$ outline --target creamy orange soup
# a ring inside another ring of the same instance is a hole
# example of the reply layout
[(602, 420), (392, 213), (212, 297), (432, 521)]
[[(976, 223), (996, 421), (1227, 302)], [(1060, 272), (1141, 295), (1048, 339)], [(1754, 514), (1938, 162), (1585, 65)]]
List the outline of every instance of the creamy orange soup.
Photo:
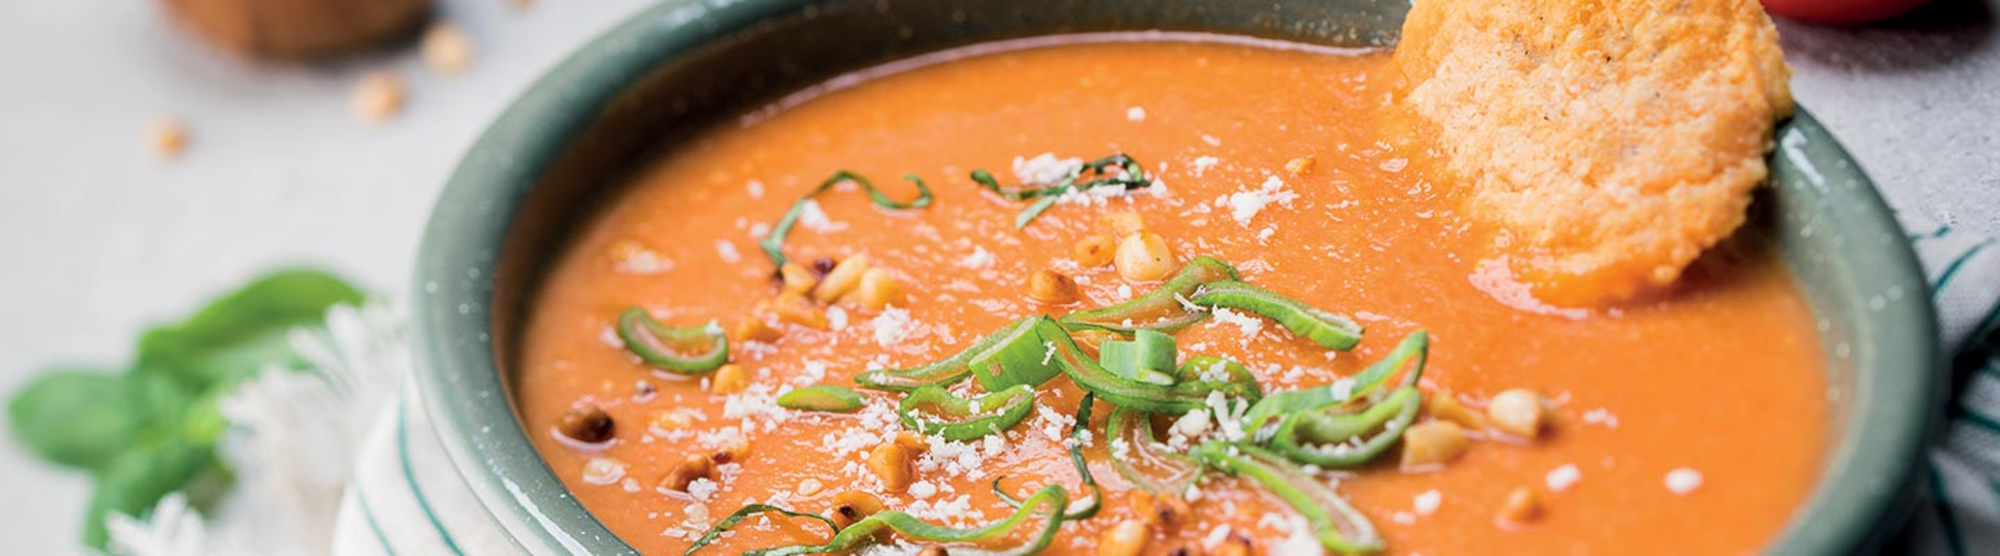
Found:
[[(1061, 375), (1036, 388), (1037, 410), (992, 440), (931, 444), (911, 465), (912, 487), (886, 489), (865, 460), (902, 427), (893, 412), (900, 393), (860, 389), (869, 407), (847, 414), (781, 409), (772, 400), (781, 392), (812, 385), (845, 385), (867, 368), (917, 366), (946, 357), (1018, 318), (1115, 304), (1159, 286), (1122, 277), (1116, 264), (1084, 267), (1073, 250), (1085, 238), (1114, 231), (1105, 216), (1135, 212), (1180, 263), (1205, 254), (1235, 264), (1244, 280), (1358, 321), (1367, 331), (1353, 351), (1329, 351), (1261, 318), (1209, 319), (1175, 333), (1182, 356), (1223, 355), (1246, 363), (1267, 393), (1325, 385), (1380, 359), (1409, 331), (1428, 329), (1433, 343), (1421, 386), (1427, 401), (1448, 396), (1477, 413), (1502, 390), (1522, 389), (1546, 396), (1549, 422), (1530, 438), (1466, 425), (1471, 442), (1461, 457), (1426, 470), (1404, 470), (1393, 448), (1369, 466), (1320, 475), (1373, 522), (1390, 553), (1742, 553), (1771, 541), (1816, 479), (1828, 436), (1826, 388), (1809, 308), (1780, 259), (1744, 240), (1728, 260), (1713, 256), (1670, 295), (1641, 304), (1591, 311), (1527, 311), (1497, 301), (1475, 255), (1486, 232), (1460, 216), (1461, 187), (1441, 175), (1425, 145), (1391, 143), (1394, 80), (1387, 55), (1174, 36), (1124, 36), (969, 51), (831, 90), (718, 127), (662, 158), (590, 222), (552, 269), (535, 300), (515, 383), (522, 418), (549, 465), (598, 519), (643, 553), (679, 553), (724, 516), (752, 501), (823, 513), (842, 492), (862, 491), (934, 523), (976, 526), (1012, 513), (987, 487), (998, 476), (1016, 497), (1053, 482), (1086, 499), (1061, 441), (1083, 392)], [(638, 305), (672, 327), (716, 322), (725, 331), (768, 311), (782, 287), (757, 243), (792, 204), (837, 169), (861, 173), (900, 201), (915, 193), (902, 174), (924, 177), (936, 196), (929, 208), (893, 212), (844, 187), (823, 194), (783, 247), (798, 262), (866, 255), (902, 292), (884, 311), (845, 301), (816, 306), (826, 329), (779, 321), (774, 342), (733, 337), (729, 353), (748, 385), (652, 370), (624, 348), (613, 327), (622, 310)], [(1211, 471), (1190, 495), (1193, 518), (1143, 528), (1148, 554), (1186, 545), (1219, 553), (1245, 538), (1258, 554), (1317, 546), (1291, 510), (1254, 483)], [(1116, 198), (1062, 202), (1017, 230), (1022, 204), (987, 193), (966, 176), (981, 167), (1011, 185), (1053, 157), (1091, 159), (1121, 151), (1142, 162), (1159, 183)], [(1119, 523), (1137, 519), (1102, 433), (1111, 404), (1098, 400), (1085, 455), (1108, 500), (1097, 517), (1065, 523), (1049, 553), (1091, 553)], [(825, 541), (824, 527), (802, 521), (750, 519), (705, 550), (715, 554)], [(1074, 278), (1082, 299), (1055, 307), (1030, 297), (1030, 276), (1047, 269)], [(609, 442), (590, 446), (563, 435), (565, 418), (594, 408), (610, 418)], [(662, 485), (678, 464), (722, 451), (731, 456), (691, 488)], [(1509, 515), (1508, 497), (1527, 491), (1539, 511)], [(1430, 403), (1418, 422), (1446, 420)], [(1033, 522), (1006, 540), (1022, 542)]]

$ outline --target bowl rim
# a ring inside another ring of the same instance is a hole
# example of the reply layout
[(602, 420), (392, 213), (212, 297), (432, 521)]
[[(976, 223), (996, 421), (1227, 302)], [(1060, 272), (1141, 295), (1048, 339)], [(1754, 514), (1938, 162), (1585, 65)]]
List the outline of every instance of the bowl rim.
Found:
[[(539, 180), (542, 168), (596, 117), (598, 109), (658, 64), (767, 19), (824, 4), (830, 0), (740, 0), (733, 2), (669, 1), (641, 10), (555, 65), (498, 115), (465, 153), (435, 204), (419, 250), (412, 290), (415, 382), (440, 441), (459, 475), (515, 545), (530, 553), (635, 554), (633, 550), (580, 505), (540, 457), (519, 421), (494, 348), (494, 279), (513, 221)], [(1874, 395), (1855, 400), (1855, 410), (1881, 419), (1858, 419), (1831, 437), (1825, 466), (1811, 493), (1766, 551), (1784, 554), (1835, 554), (1883, 542), (1882, 526), (1907, 507), (1908, 485), (1922, 474), (1918, 459), (1941, 420), (1944, 362), (1928, 285), (1912, 247), (1905, 240), (1876, 245), (1880, 250), (1837, 252), (1847, 295), (1898, 287), (1909, 294), (1889, 300), (1859, 323), (1872, 339), (1856, 357), (1876, 369), (1904, 368), (1922, 372), (1872, 372), (1861, 377), (1879, 382), (1856, 387)], [(1891, 209), (1842, 147), (1802, 108), (1786, 127), (1812, 138), (1805, 148), (1844, 165), (1819, 171), (1843, 173), (1840, 186), (1820, 189), (1844, 216), (1845, 234), (1859, 238), (1904, 237)], [(1773, 179), (1783, 177), (1783, 157), (1774, 155)]]

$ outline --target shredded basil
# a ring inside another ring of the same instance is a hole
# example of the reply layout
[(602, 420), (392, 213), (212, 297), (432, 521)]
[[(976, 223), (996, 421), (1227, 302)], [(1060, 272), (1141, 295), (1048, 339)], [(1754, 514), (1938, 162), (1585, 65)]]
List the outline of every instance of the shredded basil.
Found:
[(914, 183), (918, 190), (917, 196), (908, 202), (898, 202), (879, 189), (863, 176), (846, 170), (839, 170), (794, 203), (759, 244), (761, 248), (773, 262), (774, 267), (782, 267), (788, 260), (782, 249), (786, 238), (802, 212), (807, 202), (841, 182), (854, 182), (862, 187), (876, 206), (890, 210), (906, 210), (929, 207), (933, 201), (932, 193), (925, 183), (915, 174), (905, 174), (904, 179)]

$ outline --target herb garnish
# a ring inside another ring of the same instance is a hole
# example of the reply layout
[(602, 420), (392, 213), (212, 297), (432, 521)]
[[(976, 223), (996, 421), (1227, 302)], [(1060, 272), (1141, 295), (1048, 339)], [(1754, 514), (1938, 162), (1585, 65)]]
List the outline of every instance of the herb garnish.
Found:
[[(1123, 152), (1084, 163), (1053, 184), (1026, 184), (1005, 188), (985, 169), (976, 169), (971, 172), (971, 178), (982, 187), (1010, 201), (1035, 200), (1015, 218), (1016, 229), (1022, 228), (1058, 201), (1063, 195), (1073, 192), (1083, 192), (1100, 187), (1120, 187), (1127, 191), (1154, 185), (1140, 163)], [(1094, 177), (1088, 180), (1080, 181), (1086, 173)]]
[(786, 237), (805, 207), (807, 202), (841, 182), (852, 182), (862, 186), (874, 205), (891, 210), (905, 210), (929, 207), (933, 200), (932, 193), (925, 183), (916, 174), (905, 174), (904, 179), (914, 183), (918, 190), (917, 196), (908, 202), (898, 202), (884, 193), (863, 176), (846, 170), (838, 170), (810, 192), (796, 201), (760, 243), (760, 248), (769, 256), (775, 267), (781, 267), (789, 260), (783, 253), (783, 245)]

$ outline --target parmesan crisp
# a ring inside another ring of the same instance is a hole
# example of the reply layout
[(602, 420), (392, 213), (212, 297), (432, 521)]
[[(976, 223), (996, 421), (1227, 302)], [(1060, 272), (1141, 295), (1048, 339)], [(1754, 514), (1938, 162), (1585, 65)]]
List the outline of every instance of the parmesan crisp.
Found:
[(1412, 113), (1432, 127), (1446, 169), (1469, 187), (1466, 212), (1495, 226), (1491, 259), (1542, 301), (1559, 305), (1588, 306), (1623, 300), (1672, 284), (1703, 251), (1726, 238), (1744, 222), (1752, 190), (1765, 180), (1773, 123), (1793, 111), (1788, 76), (1772, 23), (1752, 0), (1616, 0), (1593, 2), (1550, 0), (1419, 0), (1409, 14), (1395, 59), (1408, 82), (1403, 101)]

